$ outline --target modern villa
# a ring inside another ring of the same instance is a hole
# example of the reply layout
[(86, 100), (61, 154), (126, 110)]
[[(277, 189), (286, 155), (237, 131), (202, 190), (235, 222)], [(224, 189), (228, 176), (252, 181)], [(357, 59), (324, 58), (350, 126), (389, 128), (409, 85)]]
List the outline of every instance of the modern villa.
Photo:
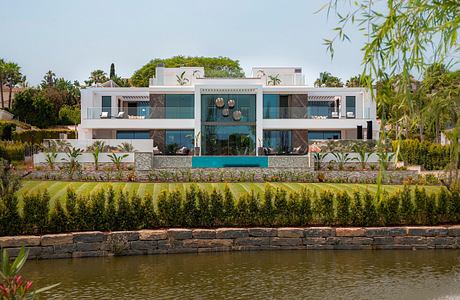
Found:
[(153, 139), (152, 152), (156, 155), (231, 156), (262, 156), (303, 155), (308, 153), (308, 143), (315, 140), (377, 139), (379, 130), (376, 120), (376, 104), (368, 90), (363, 88), (332, 88), (307, 86), (300, 67), (254, 67), (250, 78), (207, 78), (203, 67), (167, 68), (161, 65), (156, 68), (156, 76), (150, 79), (149, 87), (136, 88), (104, 87), (91, 87), (81, 90), (81, 123), (78, 128), (79, 139)]

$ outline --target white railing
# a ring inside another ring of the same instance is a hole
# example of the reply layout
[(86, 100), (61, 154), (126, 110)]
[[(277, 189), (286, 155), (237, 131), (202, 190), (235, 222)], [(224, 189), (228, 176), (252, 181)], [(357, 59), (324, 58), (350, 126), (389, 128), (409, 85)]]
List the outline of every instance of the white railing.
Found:
[[(85, 140), (81, 139), (69, 139), (61, 140), (53, 139), (48, 139), (44, 141), (44, 147), (56, 146), (62, 149), (68, 146), (81, 149), (83, 151), (91, 151), (89, 148), (96, 143), (103, 143), (106, 148), (104, 152), (153, 152), (153, 139), (89, 139)], [(125, 145), (132, 145), (132, 151), (126, 151), (122, 150)]]
[(131, 119), (135, 120), (152, 119), (192, 119), (194, 116), (194, 107), (139, 107), (129, 108), (117, 107), (113, 108), (107, 107), (108, 108), (98, 107), (88, 107), (86, 111), (86, 119)]

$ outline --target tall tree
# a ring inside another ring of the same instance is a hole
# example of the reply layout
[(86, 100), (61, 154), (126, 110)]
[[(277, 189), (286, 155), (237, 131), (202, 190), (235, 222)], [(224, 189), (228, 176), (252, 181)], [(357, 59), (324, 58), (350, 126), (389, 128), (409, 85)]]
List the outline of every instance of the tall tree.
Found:
[(0, 97), (1, 101), (2, 109), (5, 107), (4, 104), (3, 91), (3, 87), (5, 83), (5, 61), (2, 59), (0, 59)]
[(22, 74), (20, 70), (20, 68), (18, 64), (13, 62), (8, 62), (4, 65), (5, 77), (5, 82), (9, 89), (8, 103), (8, 107), (11, 108), (12, 106), (12, 89), (17, 85), (23, 81), (25, 80), (25, 78)]
[[(155, 76), (155, 70), (158, 64), (164, 64), (165, 67), (178, 67), (182, 66), (191, 67), (204, 67), (206, 77), (226, 77), (239, 78), (244, 77), (244, 73), (237, 60), (233, 60), (227, 57), (197, 57), (176, 56), (164, 59), (157, 58), (153, 59), (134, 73), (131, 79), (131, 84), (134, 86), (149, 86), (149, 79)], [(203, 76), (203, 74), (199, 74), (199, 76)]]
[(333, 76), (330, 72), (324, 71), (326, 72), (321, 72), (315, 82), (314, 85), (318, 87), (341, 87), (344, 85), (343, 84), (340, 78)]
[(91, 72), (89, 79), (85, 81), (86, 85), (90, 85), (99, 83), (103, 83), (109, 80), (106, 73), (102, 70), (98, 69)]
[(41, 85), (43, 88), (48, 87), (54, 87), (56, 83), (56, 74), (50, 70), (44, 75), (42, 82), (41, 81)]
[(109, 78), (112, 79), (116, 76), (115, 70), (115, 66), (113, 62), (110, 67), (110, 73)]

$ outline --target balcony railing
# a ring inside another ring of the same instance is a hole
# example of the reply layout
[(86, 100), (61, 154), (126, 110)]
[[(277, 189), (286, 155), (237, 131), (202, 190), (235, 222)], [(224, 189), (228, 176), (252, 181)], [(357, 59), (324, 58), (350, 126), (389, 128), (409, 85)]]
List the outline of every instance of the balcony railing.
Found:
[(342, 117), (339, 112), (332, 109), (326, 109), (322, 111), (318, 112), (312, 112), (306, 107), (264, 107), (263, 110), (264, 119), (337, 119)]
[(99, 107), (88, 107), (87, 110), (86, 119), (131, 119), (135, 120), (148, 119), (194, 119), (194, 107), (139, 107), (121, 108)]

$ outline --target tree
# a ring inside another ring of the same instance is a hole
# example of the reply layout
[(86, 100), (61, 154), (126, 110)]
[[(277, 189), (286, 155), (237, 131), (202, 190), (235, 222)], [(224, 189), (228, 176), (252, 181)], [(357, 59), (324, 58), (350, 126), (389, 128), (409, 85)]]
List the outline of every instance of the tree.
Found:
[(12, 113), (17, 116), (22, 120), (30, 124), (43, 128), (56, 124), (57, 120), (57, 113), (53, 104), (43, 95), (39, 89), (35, 88), (30, 88), (16, 94), (14, 103), (12, 109)]
[[(412, 92), (412, 79), (411, 72), (424, 73), (432, 63), (443, 63), (450, 53), (459, 50), (458, 34), (460, 27), (460, 7), (457, 1), (448, 0), (444, 1), (430, 0), (392, 0), (387, 2), (387, 6), (382, 8), (376, 7), (374, 0), (355, 1), (349, 6), (341, 4), (350, 2), (343, 0), (331, 0), (322, 8), (328, 12), (335, 12), (339, 20), (339, 26), (334, 28), (335, 34), (332, 38), (323, 40), (332, 58), (334, 54), (334, 45), (336, 41), (350, 40), (346, 32), (348, 26), (357, 26), (368, 39), (363, 48), (363, 74), (367, 79), (366, 85), (372, 90), (373, 82), (382, 81), (388, 85), (388, 79), (397, 74), (400, 75), (399, 88), (396, 92), (401, 106), (407, 108), (409, 117), (415, 115), (416, 98)], [(383, 106), (381, 125), (380, 143), (384, 145), (386, 137), (384, 129), (387, 123), (386, 113), (387, 109)], [(456, 132), (460, 127), (460, 121), (457, 119), (454, 125)], [(452, 147), (458, 150), (458, 140), (454, 139)], [(343, 7), (348, 7), (346, 12), (341, 11)], [(377, 104), (383, 101), (377, 97)], [(391, 92), (387, 85), (384, 90)], [(396, 139), (401, 140), (401, 132)], [(381, 182), (381, 173), (377, 183)], [(457, 152), (453, 157), (459, 157)]]
[(113, 62), (110, 67), (110, 73), (109, 78), (112, 79), (116, 76), (115, 70), (115, 66)]
[(332, 74), (326, 71), (320, 73), (319, 78), (317, 78), (314, 84), (315, 86), (320, 87), (341, 87), (344, 85), (343, 84), (340, 78), (333, 76), (332, 75)]
[(8, 107), (11, 108), (12, 104), (12, 89), (17, 85), (23, 81), (25, 81), (25, 77), (21, 74), (20, 68), (18, 64), (13, 62), (8, 62), (4, 64), (4, 74), (5, 82), (9, 89), (8, 103)]
[(48, 87), (54, 87), (56, 84), (56, 74), (50, 70), (44, 75), (42, 82), (41, 81), (41, 85), (43, 88)]
[[(205, 76), (210, 77), (232, 77), (237, 78), (244, 77), (244, 73), (237, 60), (233, 60), (227, 57), (197, 57), (176, 56), (164, 59), (157, 58), (153, 59), (135, 72), (131, 78), (131, 82), (133, 86), (149, 86), (149, 79), (155, 76), (155, 70), (158, 64), (164, 64), (165, 67), (178, 67), (182, 66), (191, 67), (204, 67), (205, 71)], [(203, 74), (199, 75), (203, 77)]]
[(353, 76), (348, 80), (347, 80), (345, 85), (348, 87), (363, 87), (365, 86), (365, 82), (362, 78), (362, 76), (363, 75), (359, 74), (355, 76)]
[(64, 105), (59, 111), (59, 119), (61, 124), (66, 125), (75, 125), (75, 126), (81, 122), (81, 116), (80, 107), (78, 106), (74, 106)]
[(98, 69), (99, 70), (92, 71), (88, 80), (85, 81), (85, 84), (89, 86), (93, 84), (102, 83), (103, 83), (109, 80), (109, 78), (107, 78), (107, 74), (102, 70)]
[(3, 87), (5, 83), (5, 61), (2, 59), (0, 59), (0, 97), (1, 101), (2, 109), (5, 107), (4, 104), (3, 91)]

